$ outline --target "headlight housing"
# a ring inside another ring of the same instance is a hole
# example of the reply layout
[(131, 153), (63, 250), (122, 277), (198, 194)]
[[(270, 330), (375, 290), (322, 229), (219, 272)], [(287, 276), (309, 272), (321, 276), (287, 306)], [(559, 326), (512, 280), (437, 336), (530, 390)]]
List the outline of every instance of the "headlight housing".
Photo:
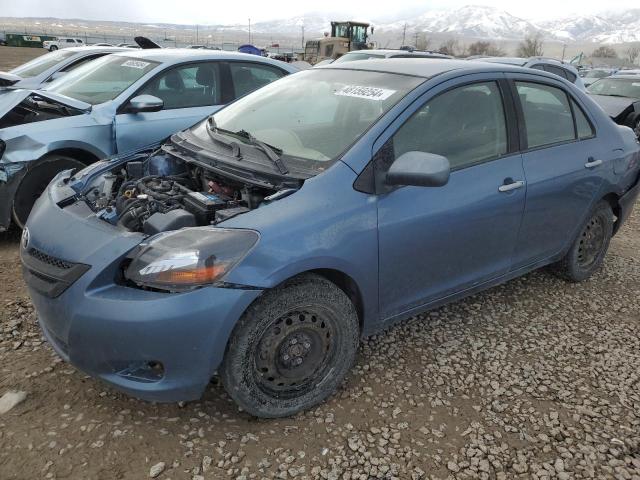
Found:
[(158, 234), (139, 246), (137, 253), (125, 271), (125, 278), (140, 286), (170, 291), (183, 291), (220, 282), (226, 274), (250, 252), (259, 239), (258, 233), (252, 230), (230, 229), (211, 227), (196, 227)]

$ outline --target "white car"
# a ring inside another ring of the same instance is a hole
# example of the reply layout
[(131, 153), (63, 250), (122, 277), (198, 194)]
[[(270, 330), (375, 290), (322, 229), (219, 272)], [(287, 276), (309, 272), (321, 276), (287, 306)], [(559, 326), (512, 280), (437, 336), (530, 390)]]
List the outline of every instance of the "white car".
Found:
[(83, 40), (79, 38), (69, 37), (60, 37), (56, 40), (46, 41), (43, 42), (43, 48), (44, 48), (50, 51), (54, 51), (60, 49), (68, 48), (72, 47), (85, 46), (85, 44)]

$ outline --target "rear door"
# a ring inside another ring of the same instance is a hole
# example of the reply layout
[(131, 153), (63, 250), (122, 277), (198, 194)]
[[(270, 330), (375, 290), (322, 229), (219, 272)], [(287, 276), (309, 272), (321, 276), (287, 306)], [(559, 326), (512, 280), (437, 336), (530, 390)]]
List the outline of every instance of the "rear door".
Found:
[(374, 157), (377, 178), (382, 178), (396, 158), (408, 151), (421, 151), (443, 155), (449, 159), (452, 171), (448, 184), (441, 187), (422, 187), (408, 186), (381, 193), (378, 198), (379, 274), (379, 291), (380, 311), (384, 318), (390, 318), (425, 304), (480, 285), (509, 271), (522, 217), (526, 189), (521, 157), (517, 150), (515, 133), (510, 127), (515, 125), (515, 115), (508, 93), (500, 88), (498, 80), (481, 76), (468, 76), (471, 83), (460, 85), (460, 79), (443, 84), (407, 118), (407, 112), (389, 130), (398, 129), (390, 138), (382, 137), (378, 142), (384, 142)]
[(163, 110), (156, 112), (132, 113), (127, 111), (127, 101), (119, 108), (115, 122), (116, 137), (118, 152), (122, 153), (160, 141), (176, 132), (186, 129), (219, 109), (229, 96), (230, 85), (224, 79), (222, 64), (218, 61), (185, 64), (167, 69), (158, 74), (148, 82), (131, 97), (146, 94), (161, 98), (164, 103)]
[(596, 137), (596, 131), (587, 111), (562, 83), (523, 74), (510, 75), (522, 132), (523, 162), (527, 185), (526, 206), (518, 246), (514, 260), (514, 269), (545, 261), (561, 253), (573, 239), (576, 231), (589, 211), (602, 182), (602, 170), (610, 167), (611, 154)]

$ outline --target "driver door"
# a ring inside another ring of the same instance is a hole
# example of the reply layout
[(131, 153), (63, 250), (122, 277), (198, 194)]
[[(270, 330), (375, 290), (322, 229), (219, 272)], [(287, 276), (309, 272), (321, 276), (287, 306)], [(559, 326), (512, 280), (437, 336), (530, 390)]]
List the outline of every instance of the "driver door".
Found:
[(383, 179), (390, 165), (404, 153), (414, 150), (446, 156), (452, 169), (448, 183), (441, 187), (407, 186), (385, 190), (378, 198), (379, 269), (379, 299), (382, 318), (388, 319), (463, 291), (471, 289), (507, 273), (515, 250), (524, 208), (526, 186), (521, 156), (514, 142), (515, 131), (507, 126), (516, 119), (512, 104), (505, 104), (499, 83), (495, 79), (463, 84), (449, 82), (439, 87), (440, 92), (418, 108), (384, 144), (375, 156), (376, 178)]
[(116, 140), (118, 153), (125, 153), (160, 141), (179, 131), (186, 129), (221, 108), (225, 92), (221, 72), (221, 62), (203, 62), (189, 64), (171, 68), (160, 73), (135, 93), (133, 97), (145, 94), (160, 98), (164, 104), (162, 110), (155, 112), (144, 112), (132, 113), (127, 110), (127, 103), (123, 104), (119, 109), (115, 119)]

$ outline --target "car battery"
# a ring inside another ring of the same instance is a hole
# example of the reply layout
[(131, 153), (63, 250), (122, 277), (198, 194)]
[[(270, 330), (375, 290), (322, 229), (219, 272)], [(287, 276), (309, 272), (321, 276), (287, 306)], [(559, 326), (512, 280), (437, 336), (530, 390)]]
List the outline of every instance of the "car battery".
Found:
[(216, 211), (225, 208), (227, 205), (227, 201), (222, 197), (213, 193), (195, 192), (191, 192), (185, 196), (183, 200), (184, 208), (195, 216), (199, 225), (212, 223), (214, 221)]

